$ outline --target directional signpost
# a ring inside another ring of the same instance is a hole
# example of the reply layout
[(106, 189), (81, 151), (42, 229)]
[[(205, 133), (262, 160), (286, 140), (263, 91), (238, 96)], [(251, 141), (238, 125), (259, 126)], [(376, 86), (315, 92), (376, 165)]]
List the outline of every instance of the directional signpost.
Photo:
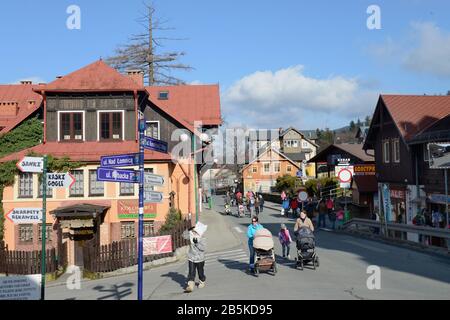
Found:
[[(16, 164), (17, 168), (22, 172), (27, 173), (43, 173), (43, 186), (47, 186), (47, 157), (46, 155), (42, 157), (25, 157)], [(45, 288), (46, 266), (46, 229), (44, 226), (42, 230), (41, 270), (41, 300), (45, 300)], [(46, 208), (47, 188), (43, 187), (42, 198), (42, 207), (41, 216), (42, 226), (46, 225)], [(11, 220), (14, 220), (14, 216), (19, 221), (19, 217), (23, 217), (23, 210), (21, 214), (20, 211), (21, 209), (14, 209), (19, 210), (17, 214), (15, 210), (14, 213), (9, 213)], [(33, 219), (29, 218), (35, 222), (36, 222), (34, 218)], [(35, 210), (33, 209), (27, 209), (30, 210)]]
[(168, 152), (168, 146), (167, 142), (161, 141), (150, 137), (146, 137), (144, 136), (142, 140), (141, 138), (144, 148), (146, 149), (159, 152), (166, 153)]
[(145, 191), (144, 194), (144, 202), (147, 203), (161, 203), (163, 200), (163, 193), (159, 192), (151, 191)]
[(158, 175), (147, 173), (145, 173), (144, 177), (144, 181), (145, 185), (159, 186), (163, 186), (164, 184), (164, 177)]
[(6, 214), (6, 218), (15, 224), (32, 223), (37, 223), (41, 221), (42, 219), (42, 208), (15, 208), (10, 211)]
[(72, 186), (76, 181), (74, 177), (69, 173), (48, 173), (47, 176), (47, 188), (51, 189), (60, 188), (71, 188)]

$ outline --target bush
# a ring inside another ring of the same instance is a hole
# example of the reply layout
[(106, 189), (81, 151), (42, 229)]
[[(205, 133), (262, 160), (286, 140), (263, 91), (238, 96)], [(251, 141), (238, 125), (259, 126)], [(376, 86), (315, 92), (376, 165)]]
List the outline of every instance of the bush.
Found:
[(182, 214), (180, 210), (173, 208), (171, 208), (168, 213), (164, 224), (159, 231), (164, 232), (170, 231), (174, 228), (182, 221)]
[(321, 188), (325, 188), (333, 186), (333, 187), (337, 187), (337, 181), (335, 178), (331, 178), (325, 177), (326, 178), (322, 178), (313, 180), (308, 180), (305, 185), (308, 193), (311, 196), (315, 196), (319, 197), (320, 195), (318, 185), (319, 182), (321, 186)]
[(285, 191), (290, 194), (294, 194), (295, 192), (297, 180), (298, 178), (288, 175), (284, 175), (284, 176), (277, 178), (275, 189), (279, 192)]

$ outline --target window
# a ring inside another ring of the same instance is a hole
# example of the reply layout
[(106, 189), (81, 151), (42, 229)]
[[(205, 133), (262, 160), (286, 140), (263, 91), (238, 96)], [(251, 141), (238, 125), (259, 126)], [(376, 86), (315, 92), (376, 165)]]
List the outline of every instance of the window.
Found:
[(19, 225), (19, 241), (23, 243), (33, 242), (33, 225), (31, 224), (22, 224), (24, 225)]
[(103, 196), (104, 194), (104, 182), (98, 181), (97, 180), (97, 171), (95, 170), (90, 170), (89, 173), (89, 190), (90, 196)]
[(302, 147), (304, 148), (308, 148), (308, 142), (304, 141), (302, 143)]
[(64, 112), (65, 113), (60, 113), (60, 141), (83, 141), (83, 113), (79, 112), (68, 113)]
[(264, 173), (269, 173), (270, 171), (270, 163), (264, 163)]
[(392, 140), (393, 148), (393, 161), (396, 163), (400, 163), (400, 146), (399, 139), (394, 139)]
[(168, 100), (169, 96), (169, 92), (167, 91), (160, 91), (158, 97), (159, 100)]
[(423, 146), (424, 161), (429, 162), (430, 160), (428, 147), (425, 143)]
[(33, 174), (31, 173), (20, 173), (19, 176), (19, 198), (32, 198), (33, 196)]
[[(39, 184), (38, 197), (41, 198), (43, 197), (43, 180), (41, 176), (39, 179)], [(47, 188), (46, 195), (47, 198), (52, 198), (53, 194), (53, 189), (51, 188)]]
[(159, 134), (159, 122), (157, 121), (147, 121), (147, 128), (145, 134), (148, 138), (149, 137), (159, 140), (160, 139)]
[(297, 140), (285, 140), (284, 142), (284, 146), (290, 148), (297, 148), (299, 145), (299, 141)]
[(122, 140), (122, 121), (123, 121), (121, 112), (100, 112), (100, 140)]
[(120, 183), (120, 195), (123, 196), (130, 196), (134, 195), (135, 191), (135, 184), (133, 183)]
[[(52, 231), (53, 228), (51, 224), (47, 224), (46, 227), (46, 236), (45, 234), (46, 240), (47, 242), (51, 241)], [(38, 229), (38, 240), (41, 241), (42, 241), (42, 224), (39, 224)]]
[(389, 140), (384, 140), (382, 144), (383, 151), (382, 149), (383, 161), (385, 163), (389, 163), (390, 161), (390, 149)]
[(75, 179), (75, 183), (72, 186), (69, 192), (70, 193), (70, 197), (83, 197), (84, 195), (84, 174), (83, 170), (76, 170), (71, 172), (71, 173)]
[(258, 167), (254, 166), (252, 168), (252, 173), (257, 173), (257, 168)]
[(121, 239), (132, 239), (136, 238), (135, 233), (135, 223), (133, 222), (121, 222)]
[(274, 172), (280, 172), (281, 170), (281, 163), (277, 162), (275, 163), (274, 164)]
[(292, 166), (288, 165), (287, 168), (287, 172), (292, 172)]
[(154, 235), (154, 221), (144, 221), (144, 237), (149, 237)]

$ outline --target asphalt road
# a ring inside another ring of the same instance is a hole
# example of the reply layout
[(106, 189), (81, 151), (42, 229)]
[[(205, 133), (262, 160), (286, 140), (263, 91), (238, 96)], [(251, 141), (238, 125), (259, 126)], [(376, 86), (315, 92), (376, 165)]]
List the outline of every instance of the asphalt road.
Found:
[[(183, 292), (187, 270), (187, 263), (178, 263), (147, 271), (144, 275), (144, 297), (148, 299), (205, 300), (212, 299), (216, 300), (267, 299), (273, 300), (334, 299), (450, 299), (450, 260), (390, 245), (320, 230), (316, 232), (317, 252), (320, 258), (320, 267), (316, 270), (307, 267), (302, 271), (296, 269), (293, 259), (296, 255), (295, 244), (291, 249), (291, 260), (282, 259), (280, 242), (275, 238), (278, 267), (278, 274), (262, 273), (257, 277), (246, 272), (248, 264), (248, 255), (246, 230), (251, 218), (239, 218), (227, 215), (223, 220), (241, 241), (240, 245), (208, 254), (205, 270), (207, 278), (207, 286), (188, 294)], [(108, 299), (123, 300), (136, 299), (136, 273), (113, 278), (83, 282), (80, 290), (69, 290), (64, 286), (47, 288), (47, 299)], [(279, 216), (279, 211), (266, 208), (260, 216), (260, 221), (276, 237), (281, 223), (285, 223), (292, 232), (294, 220)], [(380, 268), (380, 289), (370, 290), (367, 286), (367, 280), (371, 274), (366, 273), (369, 266), (376, 266)], [(223, 211), (223, 202), (219, 197), (216, 201), (218, 211)]]

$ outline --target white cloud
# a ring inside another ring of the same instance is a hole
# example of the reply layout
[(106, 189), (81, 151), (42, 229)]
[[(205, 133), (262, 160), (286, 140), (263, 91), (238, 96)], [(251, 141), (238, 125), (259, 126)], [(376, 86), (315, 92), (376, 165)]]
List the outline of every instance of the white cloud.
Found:
[(413, 27), (418, 44), (407, 55), (404, 61), (404, 66), (413, 71), (446, 77), (450, 77), (450, 34), (443, 31), (434, 24), (432, 23), (413, 23)]
[(31, 81), (34, 83), (32, 84), (46, 83), (46, 81), (40, 77), (36, 76), (32, 76), (28, 77), (24, 77), (18, 80), (13, 82), (13, 84), (20, 84), (21, 81)]
[(222, 95), (223, 110), (226, 120), (232, 123), (244, 122), (254, 127), (274, 128), (290, 126), (300, 127), (305, 129), (309, 128), (324, 127), (324, 123), (334, 117), (341, 120), (352, 119), (358, 116), (362, 118), (372, 113), (378, 94), (364, 89), (356, 78), (347, 78), (340, 76), (333, 76), (323, 79), (304, 76), (304, 66), (298, 65), (279, 70), (275, 72), (267, 71), (259, 71), (244, 77), (233, 84)]
[(401, 39), (396, 40), (388, 37), (384, 43), (370, 46), (369, 48), (371, 55), (375, 56), (380, 62), (396, 64), (409, 71), (417, 73), (441, 77), (450, 77), (450, 33), (446, 32), (430, 22), (416, 22), (411, 24), (411, 29), (408, 36), (404, 35)]

